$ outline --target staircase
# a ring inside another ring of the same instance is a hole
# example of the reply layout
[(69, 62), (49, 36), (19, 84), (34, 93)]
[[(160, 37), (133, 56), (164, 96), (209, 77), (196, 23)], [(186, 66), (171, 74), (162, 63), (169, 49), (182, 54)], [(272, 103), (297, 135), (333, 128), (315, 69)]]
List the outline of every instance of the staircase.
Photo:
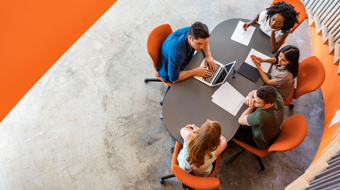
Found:
[[(302, 0), (306, 8), (308, 17), (309, 25), (311, 26), (315, 26), (317, 35), (322, 35), (323, 43), (328, 44), (329, 50), (329, 54), (334, 55), (334, 64), (339, 65), (340, 55), (340, 0)], [(340, 75), (340, 67), (338, 66), (338, 70), (337, 74)]]

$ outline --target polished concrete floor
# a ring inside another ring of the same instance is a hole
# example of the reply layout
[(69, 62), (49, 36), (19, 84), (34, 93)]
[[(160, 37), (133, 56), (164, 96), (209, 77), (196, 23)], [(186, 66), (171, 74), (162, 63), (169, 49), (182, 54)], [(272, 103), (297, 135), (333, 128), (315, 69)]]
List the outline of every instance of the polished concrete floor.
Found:
[[(181, 184), (176, 178), (167, 180), (163, 185), (159, 184), (159, 177), (170, 173), (171, 157), (169, 150), (173, 145), (166, 128), (159, 118), (162, 108), (159, 104), (166, 88), (164, 83), (143, 83), (144, 77), (153, 77), (154, 71), (151, 60), (146, 50), (146, 40), (149, 33), (154, 27), (168, 22), (174, 30), (190, 25), (196, 21), (203, 21), (212, 30), (215, 26), (226, 19), (239, 17), (251, 19), (270, 5), (271, 0), (254, 1), (246, 0), (223, 0), (219, 1), (199, 0), (158, 1), (150, 0), (119, 0), (67, 51), (25, 96), (0, 124), (0, 190), (25, 189), (162, 189), (181, 189)], [(272, 153), (262, 159), (266, 169), (261, 175), (256, 172), (258, 166), (256, 160), (249, 152), (245, 152), (229, 167), (224, 163), (241, 148), (236, 144), (228, 147), (223, 155), (216, 177), (220, 179), (221, 185), (216, 189), (246, 189), (282, 189), (304, 172), (314, 158), (322, 133), (324, 112), (322, 93), (319, 89), (292, 102), (296, 105), (293, 110), (285, 109), (285, 117), (300, 113), (306, 117), (308, 125), (308, 134), (303, 143), (293, 151)], [(306, 20), (294, 33), (288, 37), (286, 44), (294, 44), (301, 49), (301, 61), (312, 54), (309, 28)]]

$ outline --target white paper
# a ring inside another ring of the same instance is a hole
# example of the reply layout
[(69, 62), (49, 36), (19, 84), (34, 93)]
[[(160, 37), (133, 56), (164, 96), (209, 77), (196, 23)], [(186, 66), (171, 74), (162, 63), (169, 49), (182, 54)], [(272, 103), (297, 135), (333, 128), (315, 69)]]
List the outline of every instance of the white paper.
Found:
[(212, 102), (213, 102), (219, 106), (233, 115), (236, 116), (236, 115), (242, 106), (244, 102), (245, 97), (240, 93), (233, 87), (227, 82), (225, 83), (219, 87), (212, 96)]
[[(257, 68), (255, 64), (252, 60), (250, 56), (250, 55), (254, 55), (263, 59), (267, 59), (271, 58), (266, 55), (252, 48), (249, 53), (247, 57), (246, 58), (245, 62), (254, 67), (255, 68)], [(271, 65), (271, 63), (263, 62), (262, 64), (261, 62), (261, 67), (264, 72), (267, 73), (268, 73), (269, 69)]]
[(328, 126), (330, 127), (334, 124), (338, 122), (339, 122), (340, 118), (340, 111), (338, 110), (332, 120), (331, 124)]
[(253, 34), (256, 28), (252, 26), (248, 27), (246, 32), (243, 28), (243, 26), (245, 23), (241, 21), (239, 21), (238, 25), (236, 27), (232, 36), (231, 35), (231, 39), (244, 45), (248, 46), (248, 45)]

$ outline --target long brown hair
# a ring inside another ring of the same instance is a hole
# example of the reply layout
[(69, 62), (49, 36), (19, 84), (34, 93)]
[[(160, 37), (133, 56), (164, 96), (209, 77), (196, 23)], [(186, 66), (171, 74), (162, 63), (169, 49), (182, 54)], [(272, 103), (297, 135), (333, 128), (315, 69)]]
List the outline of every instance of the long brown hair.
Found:
[(213, 157), (212, 156), (211, 152), (215, 151), (220, 143), (221, 127), (218, 121), (208, 121), (203, 124), (201, 128), (198, 129), (196, 133), (190, 140), (188, 146), (188, 150), (189, 156), (187, 159), (188, 163), (197, 167), (198, 167), (204, 164), (204, 159), (206, 154), (208, 155), (209, 159)]

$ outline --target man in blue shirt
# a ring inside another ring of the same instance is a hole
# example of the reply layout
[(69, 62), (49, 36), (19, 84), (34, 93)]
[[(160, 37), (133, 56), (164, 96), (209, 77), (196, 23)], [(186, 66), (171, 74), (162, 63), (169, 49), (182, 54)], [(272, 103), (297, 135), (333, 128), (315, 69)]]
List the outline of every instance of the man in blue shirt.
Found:
[[(156, 69), (158, 72), (158, 76), (163, 78), (164, 82), (170, 82), (172, 83), (181, 81), (196, 75), (199, 76), (207, 77), (211, 75), (210, 69), (216, 70), (216, 65), (211, 55), (208, 38), (210, 37), (209, 31), (207, 26), (200, 22), (195, 22), (191, 27), (187, 27), (180, 29), (169, 35), (163, 43), (160, 52), (158, 62)], [(203, 50), (206, 57), (206, 66), (209, 66), (209, 69), (205, 67), (199, 67), (195, 69), (187, 71), (183, 71), (184, 67), (188, 64), (192, 57), (195, 49), (197, 52)]]

